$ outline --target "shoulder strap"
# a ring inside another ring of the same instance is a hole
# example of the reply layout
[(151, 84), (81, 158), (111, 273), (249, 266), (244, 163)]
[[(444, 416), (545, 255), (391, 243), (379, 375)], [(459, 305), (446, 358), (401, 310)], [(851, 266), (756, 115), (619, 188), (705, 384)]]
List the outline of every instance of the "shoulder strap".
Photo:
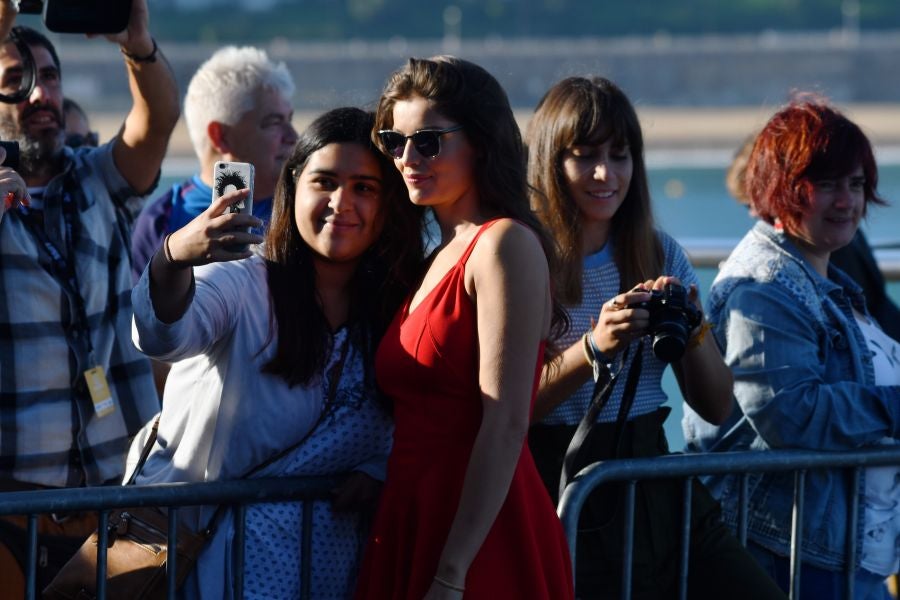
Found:
[(132, 485), (137, 476), (145, 463), (157, 438), (159, 424), (161, 416), (161, 413), (157, 415), (147, 439), (142, 450), (139, 458), (128, 480), (124, 485)]
[[(579, 423), (566, 451), (561, 471), (559, 487), (559, 498), (570, 481), (584, 465), (579, 461), (583, 443), (595, 426), (597, 416), (610, 398), (618, 377), (618, 373), (612, 373), (607, 369), (603, 369), (595, 383), (591, 404)], [(632, 405), (642, 367), (643, 347), (642, 339), (629, 368), (625, 388), (617, 417), (613, 443), (613, 453), (617, 455), (622, 433)], [(627, 361), (627, 350), (622, 363)]]
[[(300, 440), (242, 474), (241, 479), (247, 478), (285, 456), (306, 442), (330, 411), (336, 394), (337, 387), (351, 342), (349, 332), (347, 338), (341, 350), (340, 358), (333, 368), (329, 384), (328, 396), (316, 422), (313, 426)], [(125, 485), (131, 485), (142, 468), (148, 457), (157, 437), (160, 414), (156, 419), (136, 465), (131, 475)], [(219, 520), (223, 514), (225, 506), (219, 504), (211, 517), (205, 530), (201, 532), (204, 537), (211, 537), (218, 525)]]
[(465, 265), (477, 242), (481, 235), (489, 228), (501, 219), (493, 219), (482, 224), (479, 229), (462, 254), (457, 264)]
[[(245, 472), (240, 478), (246, 478), (270, 465), (286, 455), (304, 443), (313, 433), (329, 413), (335, 399), (338, 384), (349, 349), (351, 343), (349, 334), (343, 346), (338, 361), (332, 369), (332, 375), (329, 381), (329, 391), (325, 402), (316, 422), (304, 436), (298, 441)], [(157, 438), (159, 423), (161, 415), (158, 415), (153, 425), (132, 473), (125, 485), (132, 485), (145, 463)]]
[(304, 435), (300, 440), (272, 456), (243, 474), (240, 479), (248, 478), (284, 457), (307, 441), (330, 412), (333, 406), (339, 381), (342, 375), (343, 369), (351, 342), (350, 330), (341, 350), (340, 357), (334, 366), (330, 377), (328, 394), (316, 422)]

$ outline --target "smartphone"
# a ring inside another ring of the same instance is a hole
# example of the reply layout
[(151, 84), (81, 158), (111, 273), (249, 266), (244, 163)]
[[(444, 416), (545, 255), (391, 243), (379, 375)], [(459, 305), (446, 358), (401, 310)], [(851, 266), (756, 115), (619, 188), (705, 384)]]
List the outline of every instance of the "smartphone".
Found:
[[(234, 190), (249, 189), (249, 195), (241, 201), (231, 205), (225, 212), (230, 213), (238, 213), (252, 215), (253, 199), (254, 166), (250, 163), (226, 161), (217, 161), (214, 166), (213, 201)], [(242, 252), (247, 250), (247, 245), (235, 245), (228, 249), (234, 252)], [(245, 229), (249, 232), (250, 228)]]
[(17, 171), (19, 167), (19, 144), (15, 141), (0, 141), (0, 147), (3, 147), (6, 151), (6, 156), (1, 166), (9, 167)]

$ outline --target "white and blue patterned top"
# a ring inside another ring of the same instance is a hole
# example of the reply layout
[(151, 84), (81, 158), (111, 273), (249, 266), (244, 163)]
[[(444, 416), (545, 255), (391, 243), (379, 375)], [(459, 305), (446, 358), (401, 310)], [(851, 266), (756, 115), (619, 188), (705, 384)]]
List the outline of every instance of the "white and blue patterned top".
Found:
[[(866, 468), (865, 491), (862, 501), (864, 521), (862, 546), (860, 556), (860, 565), (869, 571), (886, 577), (900, 569), (900, 469), (896, 466)], [(856, 320), (871, 352), (876, 386), (900, 386), (900, 343), (891, 338), (868, 318), (856, 314)], [(881, 445), (896, 445), (898, 440), (886, 436), (881, 441)]]
[[(363, 356), (352, 346), (340, 377), (334, 401), (325, 418), (303, 444), (291, 453), (256, 475), (260, 477), (281, 477), (344, 473), (355, 469), (367, 471), (383, 480), (384, 474), (374, 470), (390, 452), (392, 424), (390, 418), (376, 401), (372, 390), (365, 385)], [(246, 516), (244, 597), (248, 599), (300, 598), (301, 516), (301, 503), (259, 504), (248, 506)], [(368, 522), (360, 513), (332, 511), (330, 502), (316, 502), (313, 507), (311, 573), (310, 587), (316, 600), (343, 600), (352, 596), (363, 548), (367, 540)], [(334, 349), (324, 372), (331, 373), (343, 346), (348, 343), (346, 328), (335, 334)]]
[[(157, 320), (150, 301), (148, 269), (143, 274), (133, 293), (135, 312), (134, 342), (148, 355), (175, 362), (167, 380), (157, 441), (135, 483), (190, 482), (237, 479), (303, 438), (315, 426), (327, 396), (328, 378), (320, 375), (307, 385), (289, 387), (283, 378), (260, 372), (260, 367), (271, 359), (277, 348), (276, 339), (268, 342), (271, 323), (266, 267), (260, 256), (195, 268), (196, 285), (192, 302), (184, 317), (169, 325)], [(363, 358), (356, 346), (350, 346), (336, 392), (333, 408), (300, 447), (253, 476), (334, 475), (357, 469), (382, 480), (393, 433), (392, 421), (376, 400), (375, 391), (363, 381)], [(300, 503), (250, 505), (246, 514), (244, 598), (298, 598), (300, 586)], [(312, 597), (325, 600), (346, 598), (353, 589), (357, 560), (367, 531), (358, 514), (332, 513), (328, 502), (314, 504)], [(183, 598), (223, 599), (231, 597), (233, 538), (233, 514), (226, 510), (183, 588)], [(184, 508), (178, 514), (194, 530), (205, 528), (216, 507)], [(336, 333), (326, 372), (330, 372), (348, 338), (346, 329)]]
[[(620, 275), (613, 259), (611, 241), (600, 251), (584, 258), (583, 285), (583, 299), (580, 305), (566, 307), (570, 320), (570, 328), (559, 343), (561, 347), (568, 347), (576, 343), (598, 318), (603, 304), (620, 292)], [(634, 401), (628, 416), (629, 420), (654, 411), (668, 399), (660, 383), (667, 364), (654, 356), (650, 343), (645, 343), (642, 369)], [(544, 425), (577, 425), (587, 410), (590, 403), (594, 385), (593, 380), (588, 380), (579, 390), (556, 407), (541, 421)], [(676, 241), (664, 232), (658, 230), (657, 234), (662, 245), (665, 259), (663, 272), (658, 276), (667, 275), (677, 277), (686, 288), (699, 282), (684, 250)], [(624, 385), (624, 380), (617, 384), (609, 401), (598, 415), (598, 422), (616, 422)], [(638, 343), (637, 339), (630, 345), (628, 362), (621, 367), (623, 376), (627, 371)], [(634, 286), (642, 282), (626, 282), (626, 287)]]

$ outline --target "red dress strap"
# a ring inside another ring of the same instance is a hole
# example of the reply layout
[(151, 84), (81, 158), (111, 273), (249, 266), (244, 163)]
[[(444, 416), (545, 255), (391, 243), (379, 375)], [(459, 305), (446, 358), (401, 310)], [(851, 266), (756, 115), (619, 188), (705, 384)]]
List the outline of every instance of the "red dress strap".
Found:
[(459, 265), (465, 265), (477, 242), (481, 235), (490, 227), (501, 220), (503, 218), (496, 218), (498, 219), (493, 219), (482, 224), (469, 244), (461, 256), (458, 262)]

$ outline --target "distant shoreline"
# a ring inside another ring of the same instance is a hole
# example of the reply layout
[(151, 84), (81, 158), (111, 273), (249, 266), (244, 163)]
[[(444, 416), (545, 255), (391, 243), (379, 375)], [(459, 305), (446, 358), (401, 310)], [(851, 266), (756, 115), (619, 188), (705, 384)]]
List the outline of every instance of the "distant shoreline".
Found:
[[(694, 157), (691, 161), (709, 164), (724, 164), (746, 137), (763, 125), (772, 112), (771, 108), (647, 107), (638, 106), (649, 162), (653, 156), (665, 163), (682, 154), (683, 158)], [(900, 162), (900, 104), (868, 105), (838, 105), (848, 116), (860, 125), (879, 151), (879, 159)], [(170, 142), (169, 157), (179, 163), (195, 160), (190, 140), (183, 122), (179, 122)], [(92, 125), (100, 134), (101, 140), (108, 139), (117, 132), (125, 115), (103, 114), (91, 114)], [(299, 130), (303, 129), (318, 113), (311, 111), (295, 112), (294, 125)], [(532, 112), (527, 109), (518, 109), (515, 114), (524, 131)]]

